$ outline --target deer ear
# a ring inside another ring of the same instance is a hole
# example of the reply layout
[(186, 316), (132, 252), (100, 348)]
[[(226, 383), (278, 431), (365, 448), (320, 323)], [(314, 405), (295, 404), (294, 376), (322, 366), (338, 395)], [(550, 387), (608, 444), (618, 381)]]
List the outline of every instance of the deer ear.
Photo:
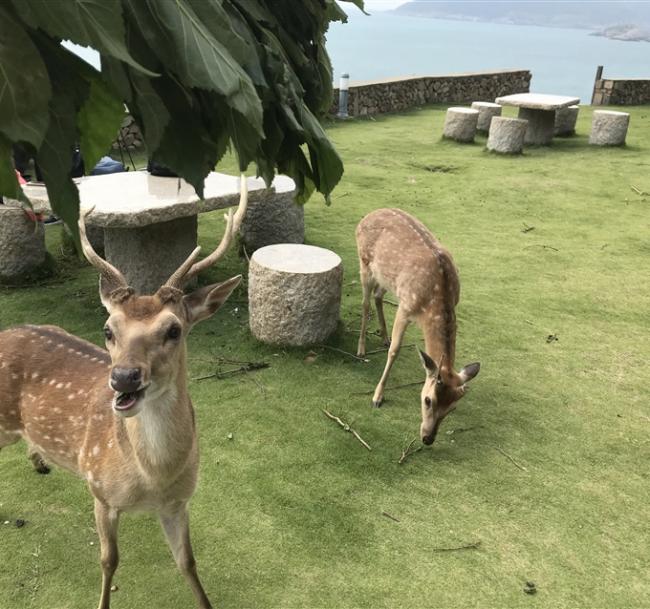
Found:
[(193, 324), (203, 320), (211, 316), (220, 308), (240, 282), (243, 276), (239, 275), (222, 283), (206, 286), (195, 291), (190, 294), (183, 297), (183, 302), (189, 323)]
[(426, 353), (418, 348), (418, 351), (421, 362), (426, 372), (428, 377), (435, 377), (438, 371), (438, 367), (431, 357)]
[(117, 286), (111, 282), (102, 275), (100, 275), (99, 284), (100, 301), (110, 315), (113, 307), (122, 303), (129, 299), (135, 292), (132, 287)]
[(471, 380), (479, 373), (480, 369), (480, 363), (476, 362), (470, 364), (466, 366), (458, 373), (461, 380), (463, 384)]

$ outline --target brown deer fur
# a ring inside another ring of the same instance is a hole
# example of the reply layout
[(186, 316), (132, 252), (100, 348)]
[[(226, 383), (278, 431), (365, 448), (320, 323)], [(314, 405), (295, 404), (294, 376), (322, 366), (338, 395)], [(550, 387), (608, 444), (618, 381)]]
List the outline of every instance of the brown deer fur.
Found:
[[(426, 352), (421, 352), (421, 359), (427, 374), (421, 396), (422, 423), (420, 432), (423, 442), (432, 444), (440, 423), (466, 391), (466, 383), (478, 373), (480, 364), (471, 364), (458, 372), (454, 370), (456, 331), (455, 308), (459, 300), (460, 284), (457, 271), (451, 255), (424, 225), (414, 217), (399, 209), (378, 209), (365, 216), (357, 226), (356, 235), (363, 295), (363, 310), (358, 352), (359, 356), (364, 356), (368, 315), (370, 310), (370, 296), (374, 296), (382, 336), (386, 345), (390, 344), (386, 366), (373, 397), (373, 406), (381, 406), (385, 386), (390, 370), (397, 356), (406, 328), (410, 322), (416, 322), (423, 332)], [(383, 308), (383, 297), (386, 291), (392, 292), (400, 300), (389, 342)]]

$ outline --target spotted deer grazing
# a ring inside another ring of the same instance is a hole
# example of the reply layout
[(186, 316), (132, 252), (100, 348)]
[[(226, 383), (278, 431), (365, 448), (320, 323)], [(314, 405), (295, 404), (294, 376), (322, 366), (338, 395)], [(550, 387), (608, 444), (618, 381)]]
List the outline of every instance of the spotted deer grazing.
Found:
[(31, 460), (38, 471), (45, 474), (49, 464), (58, 465), (84, 478), (94, 498), (97, 530), (101, 545), (102, 586), (99, 609), (109, 609), (111, 581), (118, 564), (117, 529), (121, 512), (143, 510), (157, 512), (176, 563), (188, 581), (201, 609), (212, 607), (198, 578), (189, 535), (188, 503), (195, 490), (199, 459), (193, 407), (187, 388), (186, 338), (193, 325), (215, 313), (240, 282), (241, 276), (183, 295), (183, 284), (223, 256), (239, 228), (247, 207), (247, 182), (242, 175), (240, 203), (236, 213), (229, 212), (224, 238), (214, 252), (198, 263), (198, 247), (154, 295), (136, 295), (120, 271), (98, 256), (86, 238), (83, 217), (79, 221), (84, 255), (100, 272), (100, 296), (109, 316), (104, 328), (107, 352), (54, 326), (22, 326), (0, 332), (0, 448), (25, 438)]
[[(378, 209), (365, 216), (357, 226), (356, 235), (363, 295), (363, 311), (358, 349), (358, 356), (365, 356), (365, 345), (371, 293), (374, 297), (381, 332), (385, 345), (389, 347), (386, 366), (373, 395), (373, 406), (381, 407), (385, 387), (390, 370), (398, 354), (408, 324), (414, 320), (422, 330), (426, 352), (420, 351), (420, 358), (426, 372), (426, 377), (421, 393), (422, 421), (420, 431), (422, 442), (428, 445), (433, 443), (442, 420), (454, 409), (467, 390), (467, 383), (479, 373), (480, 363), (473, 363), (456, 372), (454, 368), (456, 333), (455, 307), (459, 299), (460, 286), (457, 272), (450, 254), (424, 225), (414, 217), (399, 209)], [(383, 308), (383, 298), (386, 291), (392, 292), (399, 300), (391, 337), (389, 342)]]

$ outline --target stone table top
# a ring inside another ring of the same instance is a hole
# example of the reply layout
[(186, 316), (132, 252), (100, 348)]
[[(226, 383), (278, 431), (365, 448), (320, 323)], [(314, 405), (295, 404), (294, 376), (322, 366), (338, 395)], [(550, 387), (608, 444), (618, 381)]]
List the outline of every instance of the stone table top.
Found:
[(495, 102), (502, 105), (522, 107), (537, 110), (545, 110), (550, 111), (569, 106), (579, 104), (580, 99), (575, 97), (545, 94), (531, 93), (521, 93), (496, 98)]
[(317, 274), (330, 271), (341, 264), (341, 259), (336, 253), (320, 247), (301, 244), (276, 244), (263, 247), (255, 251), (251, 259), (263, 267), (276, 271), (294, 274)]
[[(215, 172), (211, 172), (205, 180), (204, 199), (200, 199), (192, 186), (180, 178), (151, 176), (147, 171), (134, 171), (98, 176), (88, 176), (74, 180), (79, 190), (82, 211), (94, 207), (87, 219), (89, 225), (107, 228), (135, 228), (238, 205), (240, 177)], [(28, 183), (22, 187), (37, 211), (49, 210), (49, 201), (44, 184)], [(261, 198), (267, 191), (262, 178), (248, 178), (249, 200), (254, 201)], [(272, 183), (272, 190), (281, 193), (295, 191), (295, 183), (288, 176), (277, 176)]]

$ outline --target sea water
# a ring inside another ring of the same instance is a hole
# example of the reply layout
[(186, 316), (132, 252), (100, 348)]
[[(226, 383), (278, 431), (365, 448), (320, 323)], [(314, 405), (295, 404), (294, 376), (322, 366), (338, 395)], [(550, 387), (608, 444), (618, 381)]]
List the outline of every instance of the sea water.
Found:
[(434, 75), (502, 69), (528, 69), (532, 72), (531, 91), (536, 92), (580, 97), (582, 103), (590, 103), (597, 65), (604, 65), (604, 78), (650, 78), (650, 42), (617, 41), (589, 35), (589, 30), (567, 29), (408, 17), (378, 12), (368, 17), (361, 14), (350, 4), (344, 3), (350, 18), (347, 24), (333, 24), (327, 36), (327, 46), (333, 65), (336, 84), (341, 73), (349, 72), (351, 80), (365, 80), (414, 75)]

